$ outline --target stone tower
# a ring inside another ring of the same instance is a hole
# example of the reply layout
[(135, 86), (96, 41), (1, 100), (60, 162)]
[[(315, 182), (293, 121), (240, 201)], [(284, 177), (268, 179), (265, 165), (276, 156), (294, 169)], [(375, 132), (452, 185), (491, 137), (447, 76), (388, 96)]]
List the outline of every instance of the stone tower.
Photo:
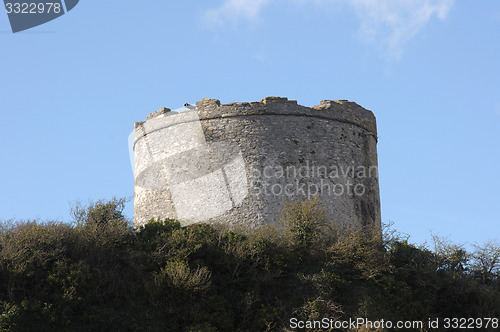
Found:
[(381, 220), (376, 147), (377, 141), (376, 121), (373, 113), (352, 102), (343, 100), (335, 101), (326, 100), (310, 109), (286, 98), (268, 97), (259, 102), (222, 104), (216, 99), (205, 99), (194, 106), (186, 105), (180, 112), (164, 108), (147, 116), (147, 121), (135, 123), (132, 144), (135, 159), (134, 166), (135, 189), (134, 206), (135, 225), (140, 226), (151, 218), (166, 217), (179, 219), (184, 224), (199, 222), (243, 223), (254, 226), (279, 222), (285, 202), (318, 197), (325, 208), (328, 221), (352, 227), (370, 226), (380, 229)]

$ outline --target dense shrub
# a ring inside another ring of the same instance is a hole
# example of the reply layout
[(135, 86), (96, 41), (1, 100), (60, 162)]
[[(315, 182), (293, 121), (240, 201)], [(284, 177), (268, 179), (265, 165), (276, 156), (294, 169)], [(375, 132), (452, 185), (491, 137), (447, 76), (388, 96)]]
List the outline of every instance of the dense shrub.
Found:
[(339, 320), (362, 317), (374, 320), (423, 320), (448, 317), (480, 318), (500, 316), (500, 247), (494, 242), (487, 243), (472, 253), (443, 239), (435, 237), (435, 248), (418, 247), (393, 232), (385, 232), (384, 236), (361, 231), (329, 227), (322, 209), (317, 200), (289, 203), (280, 226), (257, 229), (231, 229), (218, 225), (199, 224), (183, 227), (173, 219), (153, 220), (138, 230), (133, 230), (122, 213), (124, 200), (114, 199), (83, 206), (78, 204), (73, 210), (75, 224), (23, 222), (2, 228), (0, 236), (0, 330), (11, 331), (289, 331), (289, 319), (320, 320), (326, 317)]

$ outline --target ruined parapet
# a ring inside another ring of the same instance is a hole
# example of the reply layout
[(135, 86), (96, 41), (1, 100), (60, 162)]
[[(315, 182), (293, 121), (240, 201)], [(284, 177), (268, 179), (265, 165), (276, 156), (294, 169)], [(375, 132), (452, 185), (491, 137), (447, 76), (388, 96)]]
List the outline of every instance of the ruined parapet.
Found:
[(298, 105), (296, 101), (289, 101), (285, 98), (269, 97), (258, 102), (221, 104), (218, 100), (206, 99), (196, 104), (196, 109), (174, 112), (164, 109), (151, 114), (145, 122), (136, 123), (134, 131), (135, 180), (134, 216), (136, 227), (155, 217), (179, 218), (184, 224), (203, 221), (233, 224), (242, 223), (254, 226), (275, 223), (279, 220), (286, 201), (301, 200), (318, 196), (323, 204), (328, 218), (332, 222), (353, 227), (372, 226), (379, 229), (381, 224), (376, 145), (377, 141), (376, 121), (373, 114), (355, 103), (346, 101), (324, 101), (311, 108)]

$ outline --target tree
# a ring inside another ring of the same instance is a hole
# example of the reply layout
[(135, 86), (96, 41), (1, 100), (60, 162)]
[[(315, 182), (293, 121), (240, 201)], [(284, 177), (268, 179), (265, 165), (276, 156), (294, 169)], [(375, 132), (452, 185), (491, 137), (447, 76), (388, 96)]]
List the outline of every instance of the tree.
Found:
[(100, 200), (96, 202), (90, 202), (88, 206), (84, 206), (81, 202), (76, 202), (71, 208), (70, 213), (77, 226), (92, 225), (100, 225), (109, 223), (124, 224), (129, 224), (123, 213), (127, 199), (125, 198), (118, 198), (114, 197), (110, 200)]
[(488, 241), (482, 245), (475, 244), (476, 251), (472, 254), (473, 260), (472, 266), (477, 275), (486, 280), (492, 280), (500, 278), (500, 245), (495, 241)]

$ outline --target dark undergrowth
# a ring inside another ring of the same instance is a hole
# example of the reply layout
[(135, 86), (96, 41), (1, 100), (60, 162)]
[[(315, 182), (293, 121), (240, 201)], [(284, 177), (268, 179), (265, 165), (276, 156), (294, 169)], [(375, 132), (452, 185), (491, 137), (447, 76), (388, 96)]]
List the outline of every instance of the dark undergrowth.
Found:
[[(175, 220), (152, 220), (136, 233), (122, 215), (124, 200), (114, 199), (84, 206), (78, 205), (73, 209), (75, 223), (19, 222), (3, 225), (0, 238), (0, 331), (292, 331), (291, 322), (318, 321), (327, 318), (337, 321), (364, 318), (374, 321), (421, 321), (425, 323), (433, 318), (500, 318), (500, 247), (492, 242), (479, 246), (473, 253), (436, 236), (433, 249), (413, 244), (393, 231), (375, 232), (334, 228), (325, 219), (321, 206), (315, 201), (290, 203), (286, 208), (281, 226), (253, 229), (230, 229), (218, 225), (198, 224), (183, 227)], [(376, 331), (365, 327), (331, 329), (337, 331)], [(441, 329), (417, 328), (403, 331), (445, 331), (441, 322)], [(329, 329), (304, 325), (303, 331), (321, 331)], [(490, 321), (490, 326), (475, 330), (496, 330)]]

